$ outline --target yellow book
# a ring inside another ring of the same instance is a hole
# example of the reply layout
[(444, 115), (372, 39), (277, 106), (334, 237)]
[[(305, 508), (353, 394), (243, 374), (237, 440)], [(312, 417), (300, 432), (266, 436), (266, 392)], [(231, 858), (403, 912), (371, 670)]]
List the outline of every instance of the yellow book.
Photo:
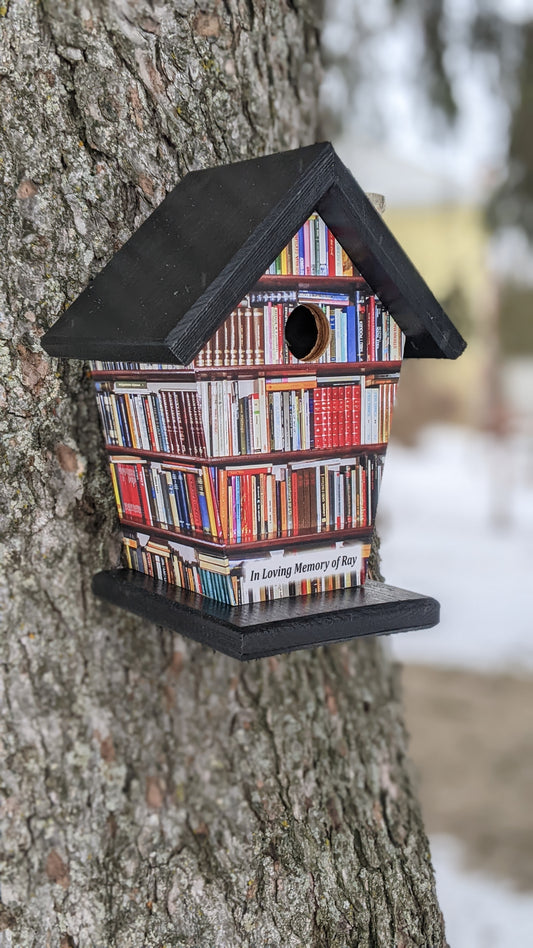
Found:
[(265, 391), (278, 391), (302, 389), (312, 389), (317, 388), (317, 381), (316, 377), (302, 377), (287, 381), (283, 380), (266, 382), (265, 387)]
[(127, 564), (130, 569), (132, 569), (133, 568), (130, 548), (128, 544), (125, 543), (123, 549), (124, 547), (124, 552)]
[(342, 254), (343, 274), (345, 276), (353, 276), (353, 266), (352, 262), (344, 250), (342, 250)]
[(292, 240), (291, 244), (292, 258), (291, 262), (292, 266), (291, 273), (294, 275), (299, 275), (299, 242), (298, 233), (296, 233)]
[(225, 469), (221, 469), (219, 472), (219, 486), (220, 508), (219, 510), (221, 522), (221, 526), (223, 538), (229, 540), (228, 525), (227, 480), (227, 473)]
[(116, 474), (113, 463), (110, 463), (110, 467), (111, 475), (115, 497), (118, 511), (119, 515), (119, 518), (123, 519), (123, 510), (117, 481)]
[(219, 520), (215, 506), (216, 502), (212, 492), (211, 476), (208, 468), (203, 467), (202, 470), (204, 489), (206, 498), (211, 536), (214, 538), (220, 537), (221, 532)]

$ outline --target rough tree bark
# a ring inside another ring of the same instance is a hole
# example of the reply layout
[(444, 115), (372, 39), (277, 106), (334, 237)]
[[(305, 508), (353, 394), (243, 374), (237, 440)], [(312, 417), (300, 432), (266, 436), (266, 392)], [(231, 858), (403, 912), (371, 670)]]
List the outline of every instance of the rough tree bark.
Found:
[(91, 386), (82, 365), (50, 361), (38, 346), (41, 334), (186, 171), (314, 141), (319, 64), (317, 12), (303, 0), (5, 0), (0, 7), (1, 147), (4, 192), (0, 209), (4, 240), (1, 340), (2, 510), (2, 847), (0, 945), (4, 948), (90, 948), (295, 946), (444, 946), (445, 940), (419, 808), (410, 783), (397, 677), (379, 642), (368, 640), (244, 666), (92, 599), (90, 576), (117, 561), (118, 531)]

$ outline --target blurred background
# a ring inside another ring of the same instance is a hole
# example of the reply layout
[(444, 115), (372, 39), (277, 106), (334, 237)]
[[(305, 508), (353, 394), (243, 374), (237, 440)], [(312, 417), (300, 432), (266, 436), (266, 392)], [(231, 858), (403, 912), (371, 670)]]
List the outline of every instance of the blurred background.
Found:
[(388, 645), (404, 664), (404, 687), (412, 756), (436, 868), (438, 888), (451, 948), (531, 948), (533, 938), (533, 0), (328, 0), (323, 38), (327, 66), (322, 87), (323, 129), (365, 190), (385, 194), (387, 222), (468, 342), (468, 349), (458, 362), (411, 361), (404, 364), (380, 502), (379, 522), (385, 579), (391, 583), (435, 596), (442, 604), (442, 622), (437, 629), (393, 637)]

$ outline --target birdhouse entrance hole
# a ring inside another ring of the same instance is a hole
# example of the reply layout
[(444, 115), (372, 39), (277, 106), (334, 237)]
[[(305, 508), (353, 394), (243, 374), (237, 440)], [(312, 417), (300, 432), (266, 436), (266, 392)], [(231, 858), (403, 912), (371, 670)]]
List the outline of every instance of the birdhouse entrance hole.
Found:
[(285, 338), (290, 352), (297, 359), (308, 362), (315, 361), (323, 354), (329, 345), (330, 337), (330, 324), (327, 316), (319, 306), (313, 303), (297, 305), (288, 316), (285, 327)]

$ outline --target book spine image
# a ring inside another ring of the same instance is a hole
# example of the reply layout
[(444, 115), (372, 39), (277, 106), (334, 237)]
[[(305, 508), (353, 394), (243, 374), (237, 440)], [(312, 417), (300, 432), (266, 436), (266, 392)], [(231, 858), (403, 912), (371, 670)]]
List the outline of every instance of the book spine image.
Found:
[(183, 391), (165, 388), (164, 383), (159, 386), (154, 382), (150, 392), (143, 394), (124, 389), (125, 382), (96, 382), (98, 405), (107, 445), (111, 447), (132, 448), (138, 450), (203, 458), (207, 456), (205, 433), (206, 428), (196, 391)]
[(225, 554), (215, 555), (203, 554), (191, 546), (166, 542), (133, 530), (125, 530), (123, 540), (124, 559), (128, 567), (195, 593), (217, 599), (231, 606), (237, 605), (238, 583), (240, 579), (240, 570), (238, 566), (231, 566)]
[(364, 583), (371, 546), (368, 541), (324, 544), (302, 551), (289, 547), (271, 555), (233, 559), (222, 552), (218, 554), (205, 554), (191, 545), (162, 540), (133, 529), (124, 530), (123, 547), (125, 564), (131, 568), (194, 593), (214, 598), (231, 606), (250, 602), (261, 602), (283, 597), (355, 587)]
[[(213, 457), (233, 457), (261, 453), (289, 452), (382, 443), (387, 440), (399, 373), (395, 372), (380, 380), (372, 375), (365, 386), (363, 375), (356, 380), (340, 377), (327, 383), (319, 377), (311, 376), (282, 379), (261, 377), (233, 384), (229, 379), (201, 382), (200, 396), (203, 413), (211, 419), (209, 427), (209, 447)], [(366, 436), (362, 441), (363, 428)]]
[[(363, 583), (405, 339), (393, 317), (375, 295), (317, 212), (308, 218), (257, 283), (225, 319), (189, 366), (130, 362), (93, 362), (97, 399), (109, 457), (112, 485), (124, 534), (124, 558), (128, 567), (231, 605), (344, 588)], [(323, 310), (330, 327), (328, 345), (315, 364), (299, 362), (289, 350), (284, 326), (295, 308), (314, 305)]]

